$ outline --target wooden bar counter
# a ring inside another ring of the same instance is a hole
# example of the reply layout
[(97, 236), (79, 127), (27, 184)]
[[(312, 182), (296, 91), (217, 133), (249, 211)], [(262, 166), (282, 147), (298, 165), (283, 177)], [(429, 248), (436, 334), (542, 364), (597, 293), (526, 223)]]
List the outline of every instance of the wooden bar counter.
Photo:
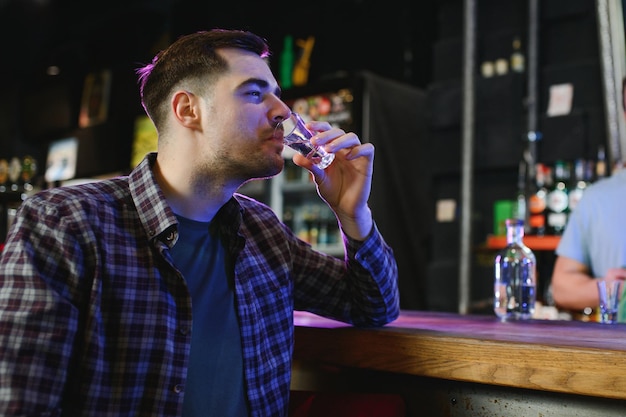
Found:
[(383, 328), (361, 329), (306, 313), (295, 313), (294, 389), (387, 392), (401, 393), (406, 400), (410, 415), (509, 416), (626, 416), (626, 324), (606, 325), (591, 322), (538, 320), (501, 322), (494, 316), (412, 311), (403, 311), (397, 320)]

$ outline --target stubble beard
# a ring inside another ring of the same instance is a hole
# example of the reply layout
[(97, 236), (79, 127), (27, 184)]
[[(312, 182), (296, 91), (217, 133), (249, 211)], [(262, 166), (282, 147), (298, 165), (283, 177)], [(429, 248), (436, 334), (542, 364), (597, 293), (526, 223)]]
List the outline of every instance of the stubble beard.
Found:
[(201, 165), (196, 172), (192, 179), (195, 188), (199, 191), (209, 189), (215, 187), (222, 187), (230, 185), (237, 187), (246, 182), (253, 179), (261, 179), (274, 177), (282, 171), (284, 167), (284, 159), (280, 156), (276, 158), (265, 155), (259, 158), (252, 157), (248, 160), (243, 160), (233, 157), (226, 153), (220, 153), (210, 160)]

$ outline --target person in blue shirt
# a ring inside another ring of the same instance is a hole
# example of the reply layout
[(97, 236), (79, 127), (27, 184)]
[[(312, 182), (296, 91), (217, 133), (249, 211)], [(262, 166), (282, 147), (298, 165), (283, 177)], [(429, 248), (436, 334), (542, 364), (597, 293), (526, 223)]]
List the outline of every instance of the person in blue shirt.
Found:
[[(556, 251), (557, 256), (551, 280), (552, 295), (557, 306), (564, 309), (579, 311), (589, 308), (598, 309), (599, 299), (596, 279), (603, 279), (609, 281), (626, 280), (626, 215), (626, 170), (622, 169), (615, 170), (611, 176), (600, 179), (587, 187), (581, 199), (569, 216), (567, 224)], [(622, 99), (623, 111), (626, 111), (626, 77), (622, 81)], [(618, 321), (626, 322), (626, 306), (620, 308)], [(622, 297), (622, 304), (626, 301), (626, 297)]]

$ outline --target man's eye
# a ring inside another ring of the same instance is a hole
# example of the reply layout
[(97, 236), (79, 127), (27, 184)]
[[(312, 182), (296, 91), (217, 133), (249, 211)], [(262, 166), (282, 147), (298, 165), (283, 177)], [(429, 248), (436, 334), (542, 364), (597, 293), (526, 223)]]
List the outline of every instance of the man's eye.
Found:
[(247, 94), (251, 96), (257, 97), (261, 97), (262, 93), (259, 91), (249, 91)]

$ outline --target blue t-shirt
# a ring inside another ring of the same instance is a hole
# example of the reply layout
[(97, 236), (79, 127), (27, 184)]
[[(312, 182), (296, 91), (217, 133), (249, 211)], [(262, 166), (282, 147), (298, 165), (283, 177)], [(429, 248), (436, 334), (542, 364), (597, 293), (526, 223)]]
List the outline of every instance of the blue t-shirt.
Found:
[[(592, 277), (599, 278), (604, 277), (610, 268), (618, 268), (626, 266), (626, 203), (626, 168), (614, 173), (609, 177), (596, 182), (586, 189), (579, 203), (571, 213), (565, 230), (556, 249), (556, 254), (573, 259), (587, 266)], [(626, 322), (626, 296), (621, 297), (618, 322)]]
[(586, 265), (593, 277), (604, 277), (608, 269), (626, 266), (626, 202), (626, 170), (621, 170), (616, 172), (611, 176), (593, 184), (585, 191), (582, 198), (570, 215), (567, 225), (556, 250), (557, 255), (568, 257)]
[(207, 222), (199, 222), (177, 216), (179, 223), (179, 239), (171, 251), (174, 263), (184, 276), (192, 299), (192, 337), (187, 380), (185, 386), (183, 409), (183, 417), (197, 417), (248, 416), (244, 387), (242, 351), (239, 327), (235, 308), (234, 285), (226, 271), (226, 253), (216, 228)]

